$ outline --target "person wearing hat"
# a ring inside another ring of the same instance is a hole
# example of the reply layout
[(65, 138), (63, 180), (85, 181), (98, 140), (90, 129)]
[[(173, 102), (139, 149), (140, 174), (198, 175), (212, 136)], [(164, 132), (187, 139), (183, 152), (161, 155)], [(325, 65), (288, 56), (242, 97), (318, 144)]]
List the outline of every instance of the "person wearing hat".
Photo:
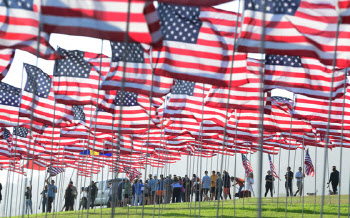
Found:
[(331, 183), (333, 191), (333, 194), (337, 194), (337, 187), (339, 183), (339, 171), (336, 170), (336, 166), (333, 166), (333, 170), (331, 171), (334, 171), (330, 174), (330, 178), (328, 183), (327, 184)]
[(270, 170), (269, 171), (268, 169), (267, 174), (265, 178), (266, 183), (265, 184), (265, 188), (266, 192), (265, 193), (265, 198), (270, 190), (271, 197), (273, 197), (273, 183), (275, 179), (272, 174)]

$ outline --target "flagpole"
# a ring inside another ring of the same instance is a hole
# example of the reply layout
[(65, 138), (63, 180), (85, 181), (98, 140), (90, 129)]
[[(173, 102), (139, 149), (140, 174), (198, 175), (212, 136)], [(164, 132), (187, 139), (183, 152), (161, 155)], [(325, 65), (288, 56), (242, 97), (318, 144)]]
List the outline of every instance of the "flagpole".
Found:
[[(279, 164), (278, 175), (282, 175), (280, 174), (280, 170), (281, 166), (280, 168), (281, 162), (281, 152), (282, 154), (281, 143), (282, 135), (280, 132), (280, 137), (279, 146), (280, 150), (279, 148)], [(278, 210), (279, 198), (280, 182), (280, 178), (278, 181), (277, 199), (277, 212)], [(274, 185), (274, 182), (273, 183)]]
[(343, 157), (342, 153), (343, 149), (343, 135), (344, 125), (345, 107), (345, 97), (347, 92), (346, 88), (347, 86), (346, 79), (347, 81), (347, 76), (348, 68), (346, 68), (345, 73), (343, 95), (343, 99), (342, 116), (342, 121), (341, 134), (341, 138), (340, 155), (340, 160), (339, 177), (339, 187), (338, 204), (338, 217), (340, 217), (340, 207), (341, 189), (341, 184), (342, 166), (342, 161)]
[(317, 167), (317, 143), (318, 145), (317, 140), (317, 129), (315, 135), (316, 136), (315, 139), (315, 164), (314, 168), (315, 176), (314, 186), (315, 190), (314, 188), (315, 192), (314, 205), (314, 215), (316, 212), (316, 199), (317, 191), (316, 187), (317, 181), (317, 175), (316, 171)]

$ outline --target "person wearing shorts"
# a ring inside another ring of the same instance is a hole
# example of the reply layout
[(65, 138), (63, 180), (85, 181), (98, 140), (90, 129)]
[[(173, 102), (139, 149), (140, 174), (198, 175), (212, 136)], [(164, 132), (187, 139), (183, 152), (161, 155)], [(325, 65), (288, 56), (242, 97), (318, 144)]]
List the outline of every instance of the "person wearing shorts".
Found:
[(303, 185), (303, 180), (305, 176), (305, 175), (302, 171), (302, 167), (299, 167), (299, 171), (297, 173), (296, 171), (295, 177), (297, 181), (297, 189), (298, 189), (294, 195), (295, 196), (299, 193), (300, 197), (302, 195)]
[(216, 179), (218, 178), (215, 171), (212, 171), (212, 175), (210, 176), (211, 180), (210, 190), (211, 196), (211, 200), (213, 200), (215, 195), (216, 183)]
[(157, 203), (160, 204), (163, 202), (164, 190), (164, 179), (163, 175), (160, 175), (160, 179), (158, 180), (157, 187)]
[(155, 174), (153, 179), (151, 174), (150, 173), (149, 178), (148, 184), (150, 189), (149, 194), (149, 198), (150, 204), (154, 204), (155, 197), (156, 191), (156, 187), (158, 182), (157, 175)]
[(208, 171), (205, 171), (205, 175), (202, 179), (203, 189), (204, 201), (208, 201), (209, 200), (208, 193), (210, 189), (211, 178), (208, 175)]

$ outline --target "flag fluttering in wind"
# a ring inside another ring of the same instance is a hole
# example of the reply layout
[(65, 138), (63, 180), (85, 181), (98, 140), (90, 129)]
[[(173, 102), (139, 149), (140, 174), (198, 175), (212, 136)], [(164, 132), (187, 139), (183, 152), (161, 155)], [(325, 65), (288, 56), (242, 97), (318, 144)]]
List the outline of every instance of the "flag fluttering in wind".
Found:
[(249, 174), (251, 172), (253, 172), (253, 170), (251, 166), (250, 162), (243, 153), (242, 156), (242, 162), (243, 166), (245, 169), (245, 173), (247, 178)]
[(279, 179), (280, 181), (280, 179), (277, 174), (276, 170), (271, 158), (270, 154), (268, 154), (270, 167), (270, 171), (272, 172), (274, 177)]
[(309, 154), (309, 150), (307, 149), (305, 157), (305, 162), (304, 160), (305, 167), (305, 171), (307, 176), (311, 175), (313, 177), (315, 174), (314, 168), (311, 158)]

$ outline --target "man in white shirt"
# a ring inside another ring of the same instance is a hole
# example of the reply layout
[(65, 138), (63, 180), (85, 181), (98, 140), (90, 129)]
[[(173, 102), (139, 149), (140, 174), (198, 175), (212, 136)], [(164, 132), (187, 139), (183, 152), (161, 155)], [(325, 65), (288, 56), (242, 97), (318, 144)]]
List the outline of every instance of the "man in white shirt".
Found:
[(299, 191), (300, 197), (302, 194), (303, 184), (303, 180), (305, 176), (304, 172), (303, 174), (302, 171), (302, 167), (299, 167), (299, 171), (297, 173), (296, 171), (295, 177), (297, 181), (297, 187), (298, 189), (294, 195), (295, 197)]

